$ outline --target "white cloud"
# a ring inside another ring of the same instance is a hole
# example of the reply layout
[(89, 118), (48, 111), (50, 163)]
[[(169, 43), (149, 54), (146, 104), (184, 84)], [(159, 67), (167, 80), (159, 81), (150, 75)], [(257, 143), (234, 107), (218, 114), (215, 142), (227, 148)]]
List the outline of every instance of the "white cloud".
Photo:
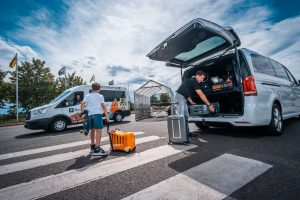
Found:
[(35, 57), (38, 57), (38, 53), (35, 52), (32, 48), (28, 46), (24, 46), (18, 45), (0, 38), (0, 61), (1, 69), (5, 71), (9, 70), (10, 69), (8, 66), (10, 61), (11, 61), (17, 52), (18, 56), (18, 59), (22, 61), (26, 60), (30, 60)]
[(243, 42), (243, 46), (254, 50), (264, 55), (269, 56), (274, 59), (280, 62), (290, 69), (293, 74), (295, 74), (298, 79), (300, 79), (300, 70), (299, 66), (300, 60), (300, 31), (299, 27), (300, 21), (300, 16), (296, 17), (287, 19), (274, 24), (270, 24), (266, 27), (269, 27), (258, 31), (243, 34), (241, 38)]
[[(299, 31), (296, 25), (299, 21), (299, 17), (273, 24), (267, 20), (272, 13), (266, 6), (250, 6), (246, 9), (231, 12), (233, 7), (238, 8), (248, 2), (243, 0), (235, 1), (226, 0), (212, 1), (199, 0), (181, 1), (153, 0), (140, 1), (136, 0), (129, 1), (121, 0), (119, 1), (70, 1), (68, 5), (69, 9), (62, 18), (64, 26), (59, 28), (51, 22), (51, 14), (46, 10), (42, 9), (32, 15), (30, 19), (23, 20), (17, 25), (21, 27), (17, 34), (18, 38), (36, 45), (42, 50), (40, 54), (47, 62), (55, 74), (62, 65), (66, 65), (77, 71), (87, 82), (94, 72), (98, 81), (106, 83), (114, 78), (116, 84), (125, 84), (136, 78), (148, 79), (148, 75), (152, 74), (156, 75), (153, 79), (175, 88), (180, 84), (180, 73), (178, 69), (164, 67), (164, 63), (151, 61), (146, 57), (147, 53), (166, 37), (193, 18), (201, 17), (223, 25), (229, 25), (236, 29), (240, 34), (243, 46), (275, 58), (281, 61), (300, 77), (300, 72), (296, 70), (296, 64), (299, 59)], [(121, 66), (132, 70), (128, 72), (123, 72), (113, 78), (108, 72), (106, 66)], [(282, 51), (282, 47), (291, 37), (295, 37), (294, 43)], [(135, 89), (141, 84), (131, 84), (131, 89)], [(277, 54), (272, 53), (271, 49), (278, 49)], [(33, 23), (35, 18), (40, 23)]]

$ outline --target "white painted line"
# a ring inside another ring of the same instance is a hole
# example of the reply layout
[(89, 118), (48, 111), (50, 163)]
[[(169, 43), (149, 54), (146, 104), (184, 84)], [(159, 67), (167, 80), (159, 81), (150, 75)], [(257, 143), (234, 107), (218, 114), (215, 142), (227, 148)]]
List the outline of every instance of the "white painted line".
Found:
[[(28, 150), (17, 152), (5, 154), (0, 155), (0, 160), (2, 160), (17, 157), (29, 155), (46, 152), (56, 150), (73, 147), (82, 145), (89, 144), (90, 142), (90, 140), (83, 140), (85, 141), (80, 141), (76, 142), (63, 144), (52, 146)], [(106, 141), (109, 139), (108, 136), (101, 138), (101, 141)], [(139, 135), (144, 134), (144, 132), (135, 132), (135, 135)]]
[(183, 145), (166, 145), (147, 150), (140, 153), (136, 153), (132, 155), (119, 157), (114, 159), (103, 161), (97, 164), (92, 165), (79, 169), (67, 171), (63, 173), (49, 176), (41, 178), (28, 182), (8, 187), (0, 190), (0, 199), (4, 199), (8, 200), (13, 199), (20, 199), (24, 200), (31, 199), (36, 199), (84, 184), (130, 169), (161, 159), (165, 158), (172, 155), (197, 147), (196, 145), (191, 145), (187, 146)]
[(203, 139), (199, 138), (198, 139), (199, 141), (203, 143), (207, 143), (207, 141)]
[[(43, 166), (59, 162), (61, 162), (78, 158), (83, 156), (87, 156), (89, 152), (89, 149), (84, 149), (82, 150), (54, 155), (35, 159), (24, 161), (6, 165), (2, 165), (0, 169), (0, 175), (6, 174), (23, 170), (30, 169), (41, 166)], [(136, 140), (136, 144), (139, 144), (161, 139), (157, 136), (149, 136), (147, 137), (137, 138)], [(110, 149), (110, 145), (105, 145), (101, 146), (105, 151), (109, 151)]]
[(224, 154), (220, 156), (190, 169), (184, 172), (145, 189), (131, 195), (122, 200), (132, 200), (145, 199), (158, 200), (162, 199), (183, 200), (181, 199), (190, 200), (196, 200), (200, 199), (211, 200), (221, 200), (268, 170), (273, 166), (255, 160), (228, 154)]

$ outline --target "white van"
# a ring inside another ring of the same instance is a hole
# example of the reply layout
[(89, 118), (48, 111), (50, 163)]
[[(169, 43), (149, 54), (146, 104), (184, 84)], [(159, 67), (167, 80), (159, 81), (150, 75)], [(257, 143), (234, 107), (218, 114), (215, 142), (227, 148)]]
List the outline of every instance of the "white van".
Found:
[[(200, 128), (204, 129), (210, 126), (222, 126), (226, 125), (235, 126), (266, 126), (273, 135), (281, 135), (284, 131), (284, 127), (283, 120), (300, 115), (300, 83), (294, 77), (286, 67), (272, 59), (245, 48), (237, 49), (241, 42), (235, 31), (230, 27), (223, 27), (209, 21), (199, 18), (191, 21), (175, 32), (157, 46), (147, 55), (150, 59), (165, 62), (167, 66), (179, 68), (184, 71), (182, 80), (188, 79), (194, 76), (198, 70), (204, 70), (207, 75), (205, 80), (201, 84), (202, 90), (211, 102), (219, 102), (220, 106), (220, 112), (216, 114), (212, 114), (208, 116), (189, 116), (189, 122), (193, 122)], [(197, 104), (204, 104), (196, 93), (191, 97)]]
[[(83, 122), (82, 118), (80, 116), (80, 103), (84, 98), (84, 96), (91, 92), (91, 85), (80, 85), (66, 90), (52, 101), (49, 104), (29, 110), (26, 114), (24, 127), (30, 129), (39, 129), (50, 130), (56, 132), (64, 131), (68, 125), (78, 124)], [(101, 86), (101, 90), (100, 92), (104, 97), (105, 102), (107, 110), (109, 113), (109, 117), (116, 122), (121, 122), (123, 118), (130, 115), (130, 100), (129, 95), (127, 89), (123, 87)]]

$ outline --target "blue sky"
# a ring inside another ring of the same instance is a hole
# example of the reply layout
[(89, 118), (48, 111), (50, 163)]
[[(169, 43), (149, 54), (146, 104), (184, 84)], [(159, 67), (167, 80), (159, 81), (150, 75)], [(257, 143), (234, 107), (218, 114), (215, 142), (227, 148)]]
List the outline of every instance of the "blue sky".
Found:
[(300, 79), (300, 5), (299, 1), (259, 0), (254, 1), (238, 0), (234, 1), (226, 0), (217, 0), (211, 1), (201, 0), (179, 1), (155, 0), (137, 0), (95, 1), (29, 0), (12, 0), (8, 1), (0, 1), (0, 61), (1, 69), (8, 70), (7, 65), (14, 54), (18, 52), (21, 60), (29, 60), (33, 57), (42, 58), (56, 75), (61, 66), (66, 65), (69, 72), (75, 71), (88, 81), (94, 72), (97, 80), (104, 84), (113, 79), (120, 85), (130, 82), (135, 89), (152, 74), (156, 75), (154, 79), (175, 88), (178, 84), (179, 71), (172, 68), (167, 68), (161, 63), (148, 60), (145, 55), (155, 46), (171, 33), (192, 19), (199, 17), (204, 18), (225, 26), (232, 26), (238, 33), (242, 42), (242, 46), (271, 57), (283, 63)]

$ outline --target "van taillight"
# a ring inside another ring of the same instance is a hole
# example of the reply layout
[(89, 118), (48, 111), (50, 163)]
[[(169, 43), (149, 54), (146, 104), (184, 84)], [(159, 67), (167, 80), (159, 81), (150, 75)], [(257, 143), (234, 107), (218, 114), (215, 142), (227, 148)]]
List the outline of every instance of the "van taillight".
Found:
[(251, 75), (247, 77), (243, 80), (243, 84), (244, 96), (257, 96), (257, 92), (255, 83), (253, 75)]

